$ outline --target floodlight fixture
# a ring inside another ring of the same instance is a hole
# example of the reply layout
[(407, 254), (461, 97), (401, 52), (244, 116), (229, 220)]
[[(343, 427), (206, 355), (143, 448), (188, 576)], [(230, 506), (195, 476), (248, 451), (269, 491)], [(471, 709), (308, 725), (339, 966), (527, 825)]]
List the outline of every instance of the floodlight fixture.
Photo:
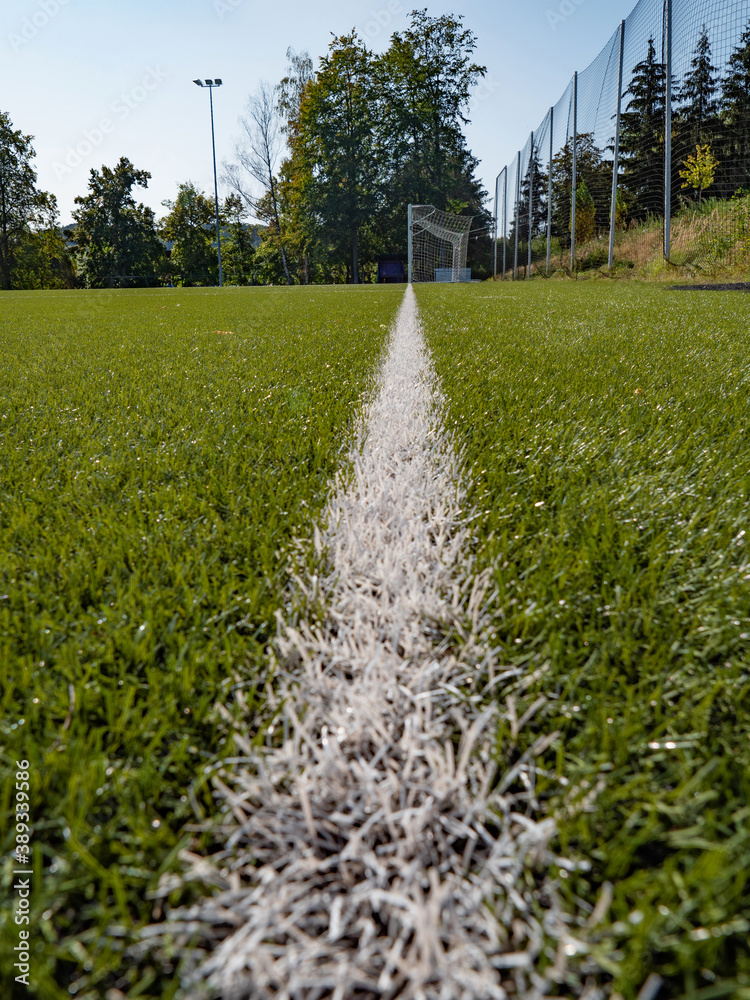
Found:
[(215, 86), (219, 86), (223, 83), (221, 79), (211, 80), (210, 78), (203, 81), (197, 79), (192, 82), (202, 87), (208, 87), (210, 100), (212, 141), (213, 161), (215, 196), (215, 217), (219, 275), (219, 287), (223, 286), (223, 275), (221, 255), (221, 235), (219, 217), (218, 188), (215, 146), (214, 118), (213, 107), (213, 98), (212, 91)]

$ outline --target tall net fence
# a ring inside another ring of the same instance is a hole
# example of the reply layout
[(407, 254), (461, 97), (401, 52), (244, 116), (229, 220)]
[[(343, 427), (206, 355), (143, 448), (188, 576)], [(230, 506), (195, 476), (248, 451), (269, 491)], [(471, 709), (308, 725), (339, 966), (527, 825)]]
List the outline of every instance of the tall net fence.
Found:
[(495, 273), (506, 278), (599, 267), (647, 268), (665, 257), (671, 264), (717, 269), (750, 266), (750, 0), (641, 0), (588, 67), (575, 75), (513, 160), (498, 174), (495, 187)]

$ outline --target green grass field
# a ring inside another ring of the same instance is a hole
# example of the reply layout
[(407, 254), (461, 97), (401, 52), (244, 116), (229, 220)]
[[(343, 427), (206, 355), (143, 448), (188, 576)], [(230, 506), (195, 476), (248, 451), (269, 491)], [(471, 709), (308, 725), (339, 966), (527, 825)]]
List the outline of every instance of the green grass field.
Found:
[(531, 710), (533, 720), (514, 738), (509, 720), (498, 731), (498, 750), (508, 762), (518, 758), (541, 732), (561, 731), (542, 763), (535, 795), (558, 818), (560, 854), (592, 861), (592, 869), (559, 880), (571, 908), (587, 913), (611, 883), (614, 900), (606, 917), (589, 936), (616, 989), (631, 999), (652, 971), (666, 978), (659, 997), (750, 997), (750, 570), (748, 550), (750, 471), (750, 298), (738, 293), (679, 293), (643, 285), (533, 284), (462, 287), (419, 286), (418, 302), (447, 400), (448, 420), (464, 450), (474, 507), (477, 569), (492, 568), (495, 637), (506, 661), (540, 673), (534, 684), (515, 696), (517, 716)]
[[(7, 860), (14, 838), (8, 823), (17, 760), (29, 759), (32, 771), (34, 992), (40, 1000), (106, 1000), (170, 998), (178, 986), (147, 958), (136, 962), (123, 954), (157, 905), (147, 897), (191, 840), (185, 827), (216, 813), (207, 765), (229, 753), (232, 722), (216, 705), (248, 705), (241, 724), (253, 730), (262, 710), (275, 611), (289, 602), (286, 552), (292, 538), (309, 538), (374, 373), (404, 287), (4, 294), (0, 300), (0, 598), (2, 845)], [(463, 449), (473, 508), (475, 569), (491, 571), (489, 606), (502, 659), (525, 668), (530, 685), (501, 692), (528, 721), (517, 733), (510, 714), (498, 731), (498, 754), (512, 764), (542, 732), (561, 732), (541, 761), (533, 796), (557, 818), (559, 854), (592, 862), (591, 870), (559, 875), (569, 909), (585, 916), (612, 891), (612, 905), (595, 927), (574, 930), (592, 942), (618, 993), (632, 1000), (650, 972), (665, 978), (659, 997), (750, 998), (750, 559), (747, 540), (750, 479), (750, 297), (731, 293), (679, 293), (640, 284), (530, 283), (417, 288), (425, 329), (446, 398), (448, 424)], [(2, 871), (0, 972), (11, 1000), (30, 995), (12, 984), (10, 863)]]
[(17, 759), (30, 761), (33, 835), (33, 995), (48, 1000), (69, 996), (100, 998), (115, 986), (129, 997), (168, 997), (177, 986), (122, 958), (134, 928), (151, 919), (154, 904), (146, 898), (164, 871), (180, 869), (176, 851), (190, 842), (183, 826), (215, 810), (203, 764), (225, 754), (227, 725), (215, 708), (236, 682), (242, 685), (250, 725), (266, 679), (265, 652), (287, 584), (285, 551), (292, 537), (309, 537), (345, 448), (353, 416), (373, 389), (373, 375), (403, 288), (316, 289), (170, 290), (146, 292), (6, 293), (0, 301), (0, 657), (3, 672), (0, 703), (3, 856), (0, 963), (3, 999), (30, 994), (12, 981), (11, 852), (14, 833), (8, 822)]

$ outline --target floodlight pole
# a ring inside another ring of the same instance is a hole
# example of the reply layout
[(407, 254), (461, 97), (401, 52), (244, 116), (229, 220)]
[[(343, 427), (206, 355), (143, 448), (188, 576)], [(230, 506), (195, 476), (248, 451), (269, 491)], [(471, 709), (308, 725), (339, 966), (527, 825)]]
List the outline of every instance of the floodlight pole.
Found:
[(219, 286), (223, 288), (223, 275), (221, 253), (221, 238), (219, 214), (218, 190), (215, 143), (214, 117), (212, 92), (214, 87), (222, 86), (222, 80), (218, 79), (196, 80), (192, 81), (201, 87), (205, 87), (209, 88), (212, 138), (213, 166), (215, 194), (215, 220), (217, 240), (218, 263), (219, 273)]
[(608, 268), (613, 268), (618, 180), (622, 95), (623, 60), (624, 46), (625, 20), (622, 20), (620, 25), (618, 83), (615, 137), (613, 155), (613, 166), (609, 246), (608, 261)]

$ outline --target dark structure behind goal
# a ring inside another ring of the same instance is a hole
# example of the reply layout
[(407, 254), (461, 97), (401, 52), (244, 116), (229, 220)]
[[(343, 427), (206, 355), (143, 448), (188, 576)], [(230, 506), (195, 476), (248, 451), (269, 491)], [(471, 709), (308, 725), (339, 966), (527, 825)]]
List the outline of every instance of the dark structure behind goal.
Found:
[(407, 260), (407, 256), (403, 254), (379, 255), (377, 262), (378, 266), (377, 277), (377, 283), (401, 283), (406, 282), (407, 278), (406, 270)]

